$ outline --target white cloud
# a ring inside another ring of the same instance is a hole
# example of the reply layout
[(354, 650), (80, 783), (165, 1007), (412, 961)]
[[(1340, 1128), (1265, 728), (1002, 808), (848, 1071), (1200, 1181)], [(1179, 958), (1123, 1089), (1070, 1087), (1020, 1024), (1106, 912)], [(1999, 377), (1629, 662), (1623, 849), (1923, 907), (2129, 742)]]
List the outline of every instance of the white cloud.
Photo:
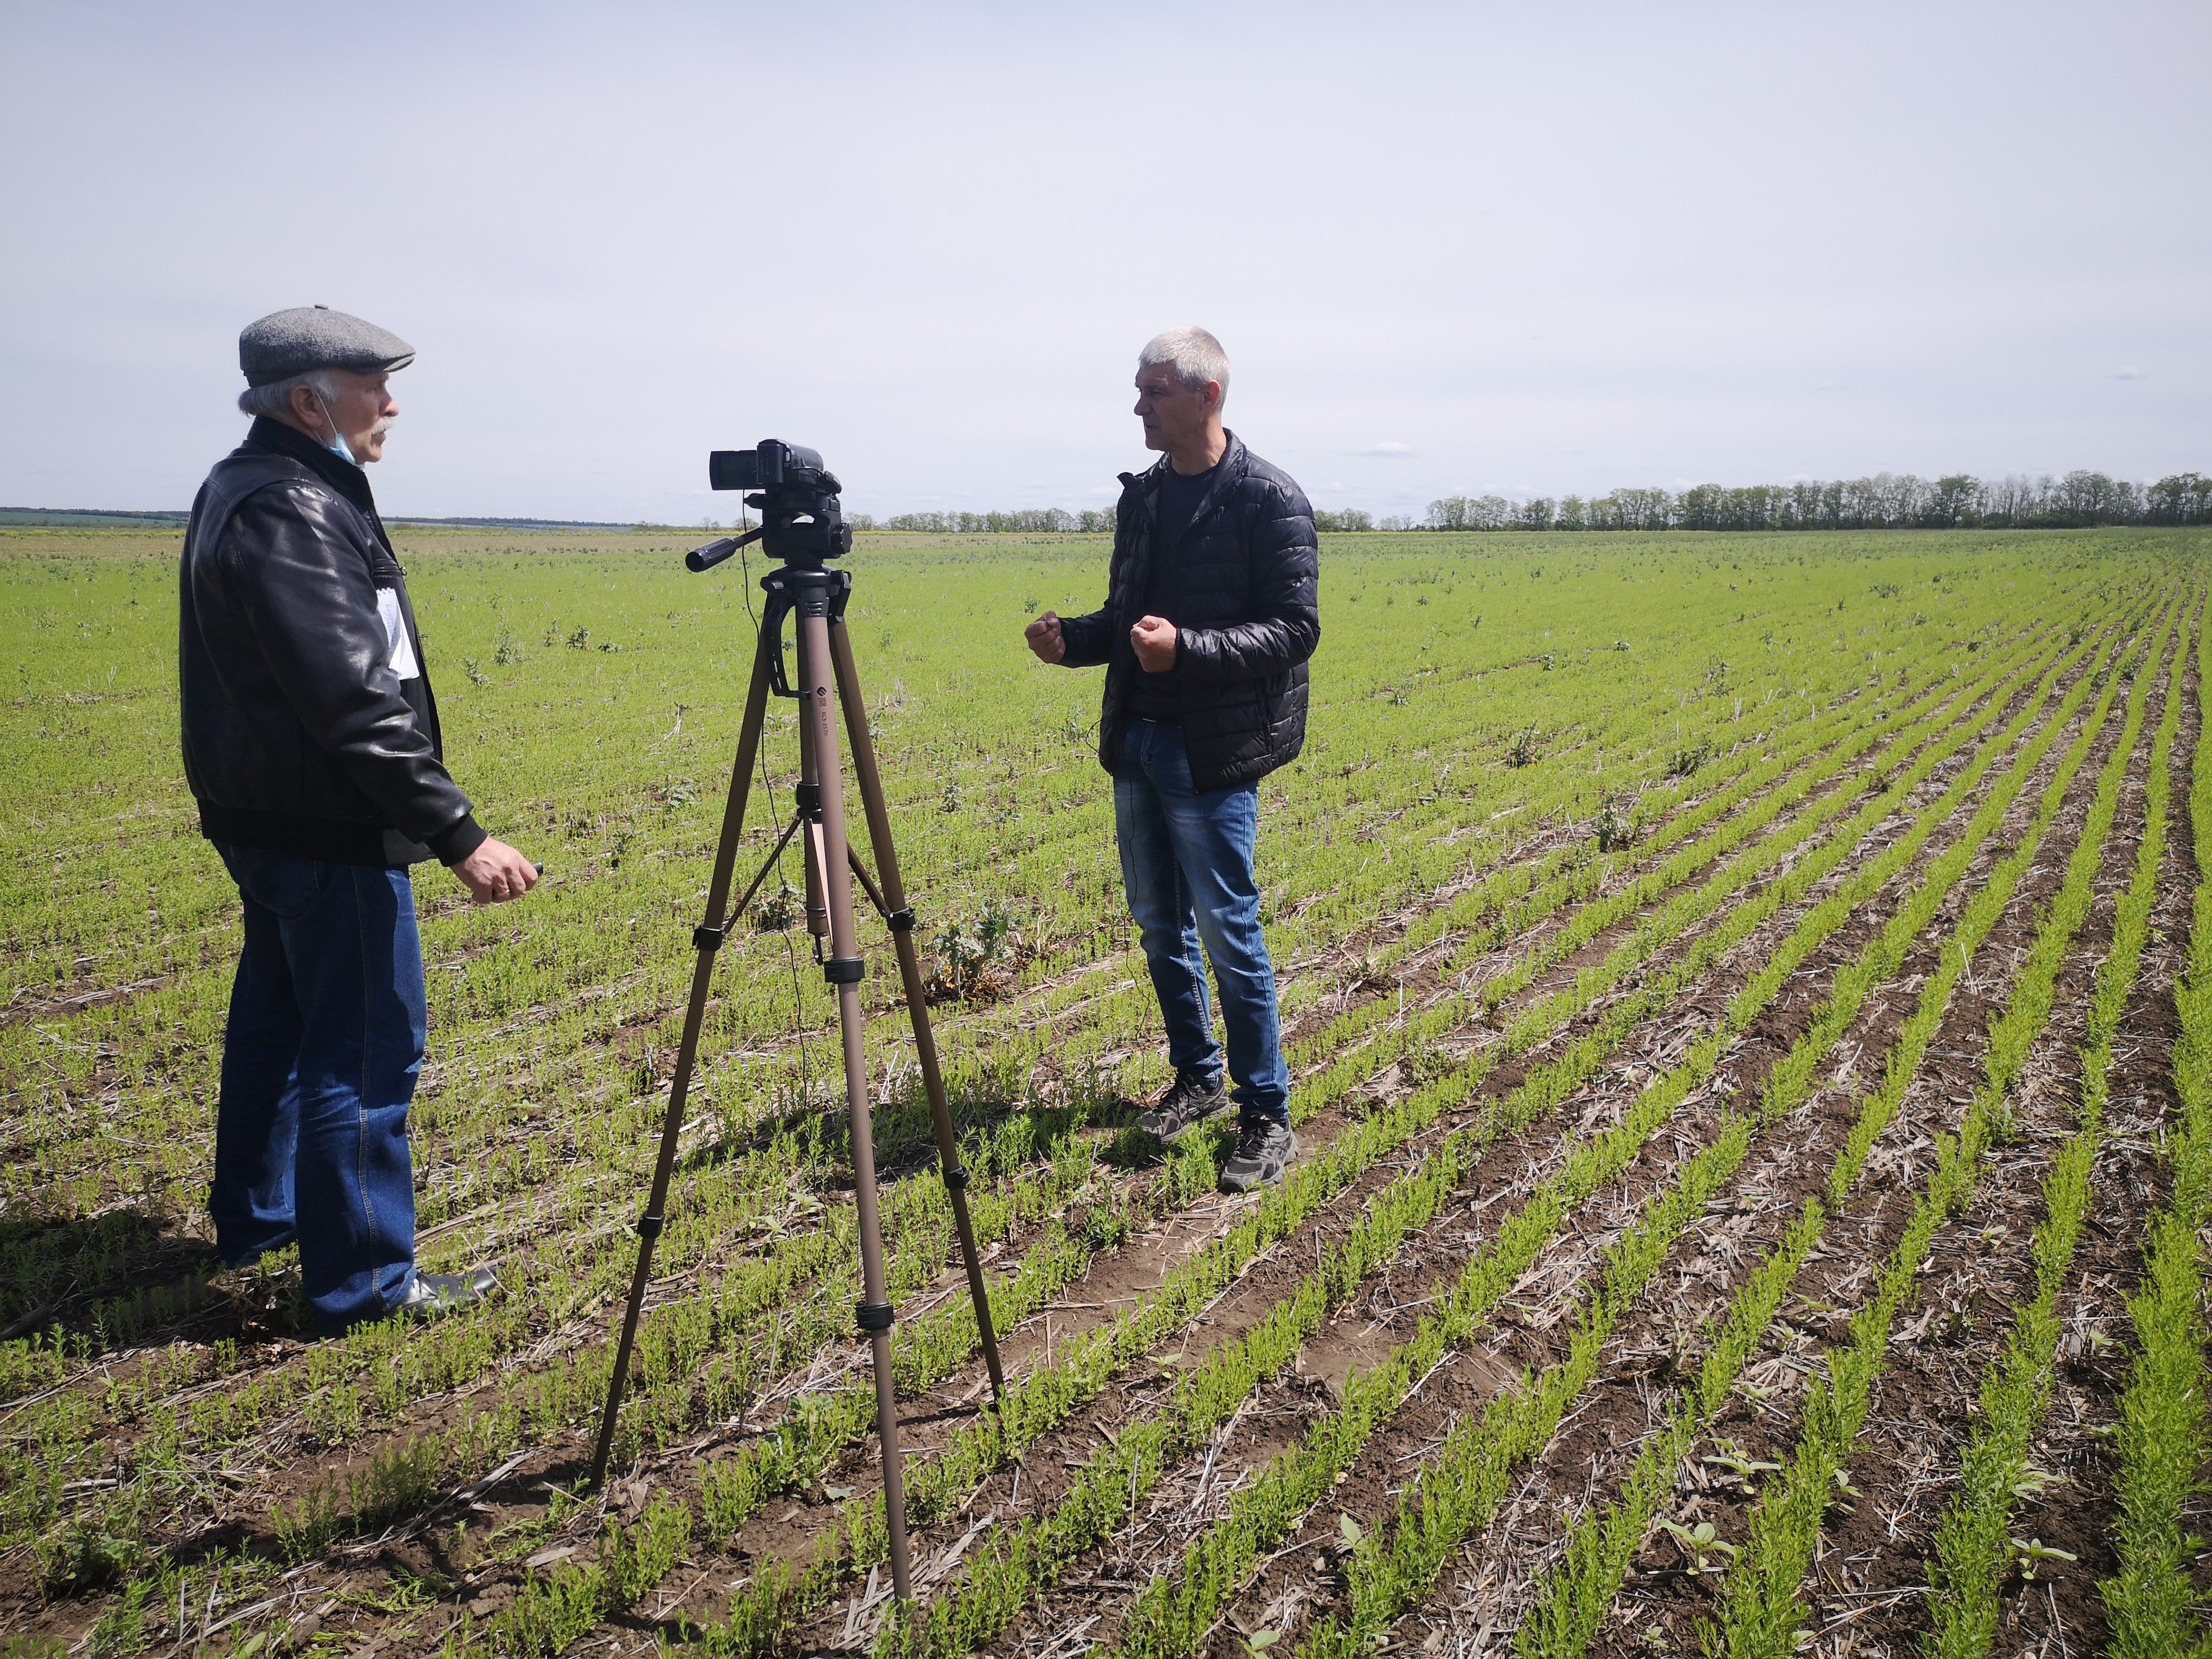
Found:
[(1354, 457), (1386, 459), (1413, 459), (1419, 453), (1411, 446), (1397, 441), (1382, 441), (1355, 451), (1346, 452)]
[(2136, 366), (2122, 366), (2111, 373), (2109, 378), (2122, 381), (2139, 380), (2146, 377), (2143, 370)]

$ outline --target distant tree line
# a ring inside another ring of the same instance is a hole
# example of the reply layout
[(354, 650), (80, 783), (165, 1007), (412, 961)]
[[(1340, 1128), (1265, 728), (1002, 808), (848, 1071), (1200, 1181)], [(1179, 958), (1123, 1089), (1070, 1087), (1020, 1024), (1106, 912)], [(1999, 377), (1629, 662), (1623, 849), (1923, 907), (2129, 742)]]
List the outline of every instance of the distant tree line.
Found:
[[(880, 520), (864, 514), (847, 514), (848, 520), (857, 530), (883, 530), (940, 534), (1002, 532), (1110, 532), (1115, 526), (1115, 509), (1086, 510), (1074, 514), (1055, 507), (1007, 512), (907, 513)], [(1376, 526), (1373, 517), (1364, 510), (1354, 508), (1340, 512), (1316, 511), (1316, 528), (1327, 532), (1373, 531)], [(1407, 522), (1389, 527), (1413, 527)]]
[(1338, 512), (1316, 509), (1314, 515), (1316, 530), (1325, 532), (1362, 532), (1376, 529), (1376, 524), (1370, 514), (1361, 509), (1351, 508)]
[[(2059, 477), (2010, 477), (1990, 483), (1962, 473), (1930, 480), (1887, 472), (1857, 479), (1733, 488), (1704, 483), (1677, 493), (1661, 489), (1619, 489), (1602, 497), (1539, 497), (1516, 501), (1496, 495), (1449, 496), (1429, 503), (1425, 518), (1374, 516), (1358, 508), (1315, 511), (1316, 528), (1325, 532), (1382, 531), (1842, 530), (1917, 528), (2073, 528), (2104, 525), (2212, 525), (2212, 478), (2191, 471), (2142, 484), (2079, 470)], [(848, 515), (854, 529), (933, 533), (1112, 532), (1115, 510), (1038, 510), (908, 513), (878, 520), (866, 514)]]
[(1517, 502), (1496, 495), (1447, 497), (1430, 503), (1424, 521), (1385, 518), (1383, 529), (1583, 531), (1679, 529), (1712, 530), (2082, 527), (2101, 525), (2212, 525), (2212, 479), (2190, 471), (2142, 485), (2085, 470), (2055, 478), (2013, 477), (1992, 483), (1960, 473), (1930, 481), (1887, 472), (1858, 479), (1736, 488), (1704, 483), (1675, 494), (1661, 489), (1620, 489), (1601, 497), (1538, 497)]
[(861, 525), (859, 515), (851, 518), (856, 527), (931, 533), (1032, 532), (1065, 532), (1109, 531), (1115, 526), (1112, 509), (1073, 514), (1057, 507), (1012, 511), (975, 512), (908, 513)]

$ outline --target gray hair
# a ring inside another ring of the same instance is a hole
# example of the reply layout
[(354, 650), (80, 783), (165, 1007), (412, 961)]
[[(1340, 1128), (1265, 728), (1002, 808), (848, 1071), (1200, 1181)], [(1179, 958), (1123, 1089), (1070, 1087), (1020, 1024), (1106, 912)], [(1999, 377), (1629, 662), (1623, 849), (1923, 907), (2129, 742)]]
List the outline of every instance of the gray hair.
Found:
[(1224, 403), (1230, 383), (1230, 365), (1225, 352), (1216, 337), (1206, 330), (1194, 325), (1170, 329), (1155, 336), (1139, 354), (1139, 369), (1166, 364), (1174, 367), (1182, 386), (1189, 391), (1201, 391), (1209, 381), (1218, 384)]
[(259, 386), (251, 386), (239, 395), (237, 405), (242, 414), (286, 422), (292, 418), (291, 393), (296, 387), (307, 386), (326, 403), (340, 396), (343, 389), (335, 369), (318, 368)]

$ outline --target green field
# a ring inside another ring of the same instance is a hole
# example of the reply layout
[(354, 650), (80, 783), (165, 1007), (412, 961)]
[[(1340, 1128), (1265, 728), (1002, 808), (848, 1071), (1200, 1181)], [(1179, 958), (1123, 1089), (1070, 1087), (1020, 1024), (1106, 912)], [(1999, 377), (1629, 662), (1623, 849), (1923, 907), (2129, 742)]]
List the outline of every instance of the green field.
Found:
[[(785, 1653), (1244, 1655), (2021, 1652), (2180, 1653), (2206, 1636), (2193, 1511), (2207, 1455), (2202, 1246), (2212, 1198), (2212, 765), (2200, 766), (2206, 531), (1328, 536), (1306, 753), (1261, 785), (1261, 864), (1304, 1154), (1284, 1187), (1243, 1200), (1215, 1194), (1223, 1139), (1196, 1134), (1164, 1158), (1132, 1123), (1170, 1072), (1120, 890), (1109, 781), (1093, 758), (1099, 678), (1035, 663), (1021, 623), (1099, 601), (1103, 536), (862, 537), (849, 618), (916, 908), (1012, 1387), (991, 1416), (909, 1040), (879, 925), (864, 916), (872, 1066), (921, 1595), (906, 1617), (889, 1598), (833, 1012), (783, 897), (725, 947), (609, 1493), (579, 1493), (671, 1069), (754, 632), (738, 567), (688, 575), (679, 532), (399, 532), (454, 769), (486, 826), (549, 867), (527, 902), (479, 910), (434, 866), (417, 872), (432, 1030), (413, 1126), (422, 1266), (495, 1265), (503, 1290), (479, 1314), (310, 1341), (287, 1258), (236, 1273), (213, 1261), (204, 1204), (238, 900), (198, 825), (176, 754), (173, 533), (0, 527), (6, 993), (0, 1052), (0, 1653)], [(764, 854), (789, 810), (797, 734), (779, 707), (746, 844)]]

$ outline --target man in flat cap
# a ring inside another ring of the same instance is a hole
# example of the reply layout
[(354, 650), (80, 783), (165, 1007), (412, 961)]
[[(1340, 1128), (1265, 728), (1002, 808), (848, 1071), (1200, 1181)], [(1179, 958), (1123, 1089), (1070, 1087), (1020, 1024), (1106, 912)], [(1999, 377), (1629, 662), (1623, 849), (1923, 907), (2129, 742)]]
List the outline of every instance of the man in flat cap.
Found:
[(406, 586), (362, 468), (379, 459), (397, 407), (386, 382), (415, 353), (392, 333), (347, 314), (313, 306), (280, 312), (249, 325), (240, 337), (243, 411), (255, 417), (243, 445), (216, 465), (195, 501), (181, 559), (180, 684), (184, 765), (202, 823), (241, 892), (245, 927), (222, 1060), (210, 1208), (222, 1259), (240, 1266), (297, 1238), (304, 1293), (325, 1334), (395, 1313), (427, 1314), (475, 1302), (491, 1286), (491, 1273), (422, 1273), (414, 1267), (414, 1200), (406, 1121), (426, 1042), (427, 1005), (409, 866), (435, 856), (483, 903), (520, 897), (538, 876), (531, 861), (481, 830), (443, 762), (440, 725)]

